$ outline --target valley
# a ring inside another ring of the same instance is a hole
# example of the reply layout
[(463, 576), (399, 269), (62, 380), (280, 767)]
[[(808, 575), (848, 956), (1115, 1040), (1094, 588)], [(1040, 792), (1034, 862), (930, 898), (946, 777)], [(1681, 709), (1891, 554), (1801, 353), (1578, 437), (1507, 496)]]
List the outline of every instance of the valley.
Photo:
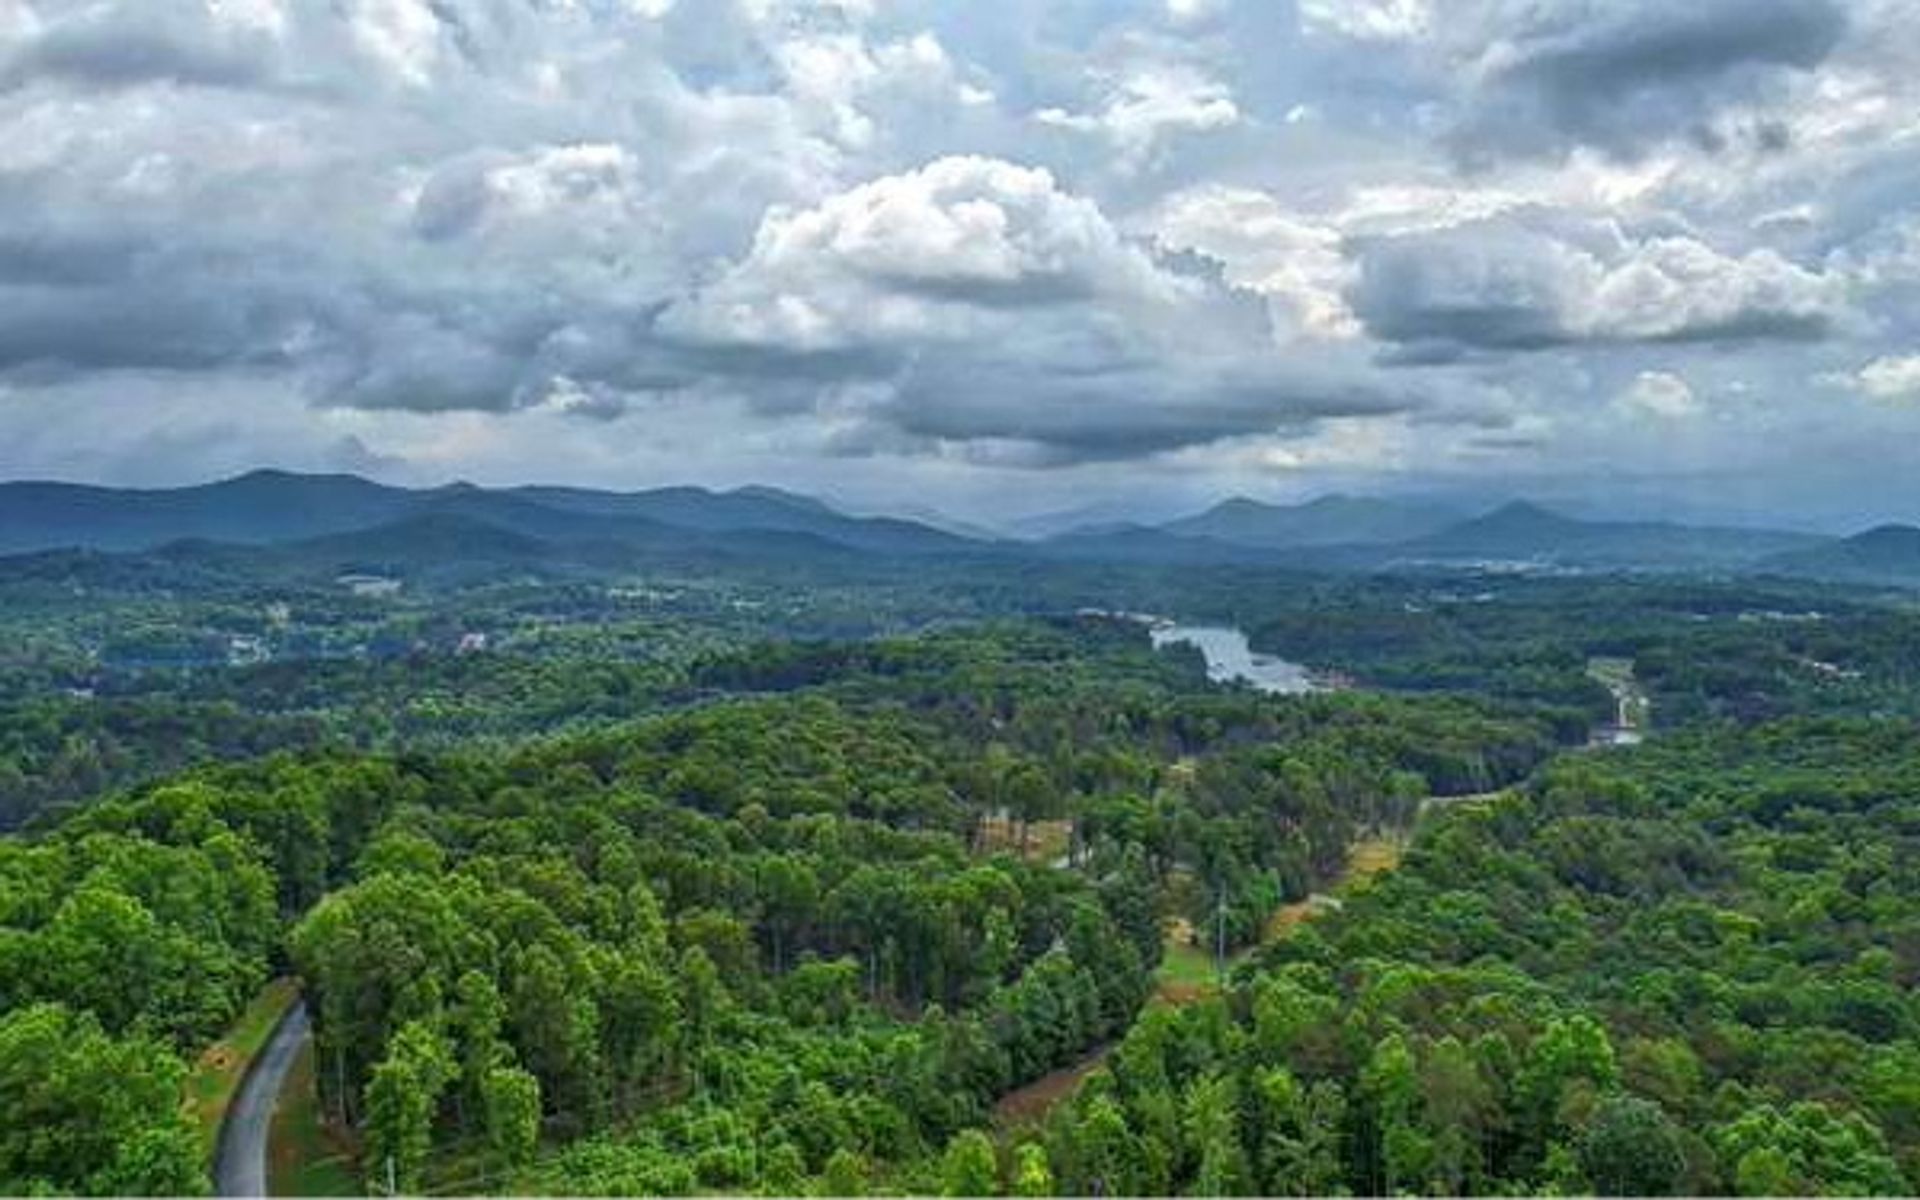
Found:
[[(0, 1077), (41, 1107), (58, 1157), (6, 1150), (12, 1180), (71, 1191), (311, 1190), (426, 1193), (938, 1192), (990, 1160), (996, 1187), (1088, 1192), (1610, 1190), (1880, 1190), (1910, 1178), (1920, 1147), (1899, 1064), (1915, 1053), (1906, 858), (1885, 849), (1906, 839), (1920, 613), (1901, 593), (1838, 583), (1672, 570), (1513, 571), (1506, 563), (1312, 567), (979, 553), (816, 552), (815, 532), (780, 532), (781, 553), (737, 556), (680, 508), (681, 533), (712, 548), (658, 567), (630, 548), (538, 559), (452, 526), (389, 560), (311, 542), (31, 555), (0, 575), (0, 794), (20, 831), (0, 841)], [(298, 980), (311, 1040), (267, 1041), (272, 978)], [(1616, 1127), (1656, 1154), (1610, 1158)], [(76, 1082), (104, 1069), (124, 1082), (109, 1093)], [(341, 586), (342, 570), (397, 587)], [(229, 1114), (225, 1159), (209, 1133)]]

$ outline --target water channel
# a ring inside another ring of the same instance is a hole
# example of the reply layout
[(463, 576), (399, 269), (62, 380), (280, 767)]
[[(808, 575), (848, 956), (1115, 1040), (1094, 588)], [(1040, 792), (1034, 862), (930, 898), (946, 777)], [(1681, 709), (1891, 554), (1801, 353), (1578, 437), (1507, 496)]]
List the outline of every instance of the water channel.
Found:
[(1152, 628), (1152, 642), (1157, 648), (1181, 642), (1198, 648), (1205, 657), (1209, 677), (1216, 682), (1243, 681), (1268, 694), (1297, 695), (1325, 690), (1305, 666), (1274, 656), (1253, 652), (1245, 632), (1231, 627), (1169, 624)]

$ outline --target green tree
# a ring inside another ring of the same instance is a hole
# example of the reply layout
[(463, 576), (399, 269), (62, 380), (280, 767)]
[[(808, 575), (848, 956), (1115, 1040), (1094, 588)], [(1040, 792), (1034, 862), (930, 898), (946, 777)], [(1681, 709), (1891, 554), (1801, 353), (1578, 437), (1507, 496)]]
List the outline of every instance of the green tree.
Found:
[(1514, 1101), (1532, 1153), (1541, 1154), (1549, 1143), (1560, 1140), (1584, 1114), (1576, 1111), (1581, 1104), (1618, 1086), (1618, 1067), (1608, 1032), (1594, 1019), (1583, 1014), (1566, 1019), (1554, 1019), (1530, 1047), (1516, 1079)]
[(956, 1136), (948, 1145), (942, 1159), (941, 1174), (943, 1195), (957, 1197), (987, 1197), (1001, 1194), (995, 1145), (986, 1134), (976, 1130), (969, 1130)]
[(424, 1021), (415, 1020), (402, 1027), (391, 1041), (387, 1057), (375, 1067), (366, 1094), (367, 1168), (378, 1177), (383, 1175), (400, 1189), (418, 1190), (433, 1141), (433, 1125), (441, 1093), (457, 1071), (453, 1055), (443, 1036)]
[(1014, 1155), (1013, 1176), (1011, 1194), (1020, 1197), (1043, 1197), (1053, 1195), (1055, 1187), (1053, 1174), (1045, 1147), (1037, 1142), (1024, 1142), (1017, 1147)]
[(90, 1014), (76, 1014), (57, 1004), (38, 1004), (0, 1015), (0, 1190), (9, 1194), (77, 1193), (103, 1195), (202, 1194), (209, 1189), (197, 1136), (182, 1114), (179, 1096), (185, 1067), (163, 1047), (140, 1036), (118, 1041), (106, 1034)]
[(1231, 1079), (1223, 1075), (1214, 1075), (1203, 1079), (1193, 1086), (1187, 1095), (1185, 1123), (1188, 1143), (1196, 1151), (1198, 1163), (1194, 1194), (1204, 1196), (1228, 1196), (1242, 1194), (1250, 1183), (1244, 1148), (1240, 1137), (1238, 1099)]
[(538, 1079), (518, 1067), (496, 1067), (489, 1070), (483, 1081), (483, 1090), (486, 1131), (489, 1146), (503, 1164), (514, 1167), (524, 1166), (532, 1160), (539, 1138), (541, 1105)]
[(1433, 1141), (1421, 1123), (1422, 1103), (1417, 1062), (1405, 1040), (1395, 1033), (1376, 1045), (1360, 1081), (1372, 1117), (1377, 1149), (1376, 1177), (1380, 1195), (1419, 1187), (1425, 1181), (1432, 1159)]
[(861, 1156), (850, 1148), (842, 1147), (829, 1156), (822, 1172), (820, 1194), (827, 1197), (852, 1197), (865, 1195), (868, 1189), (867, 1166)]
[(1072, 1141), (1075, 1152), (1076, 1177), (1073, 1182), (1074, 1190), (1082, 1194), (1128, 1195), (1136, 1191), (1141, 1171), (1140, 1145), (1128, 1125), (1124, 1112), (1111, 1098), (1103, 1095), (1096, 1097), (1085, 1107), (1072, 1131)]
[(1431, 1044), (1421, 1068), (1421, 1084), (1425, 1105), (1425, 1124), (1433, 1134), (1433, 1157), (1427, 1176), (1428, 1189), (1441, 1194), (1458, 1195), (1469, 1192), (1468, 1183), (1483, 1174), (1489, 1130), (1496, 1114), (1496, 1098), (1468, 1048), (1451, 1035)]
[(486, 1113), (485, 1089), (489, 1075), (509, 1053), (501, 1035), (507, 1009), (492, 979), (476, 970), (468, 970), (456, 981), (454, 1004), (449, 1015), (450, 1029), (459, 1057), (462, 1108), (468, 1113)]
[(1659, 1196), (1680, 1194), (1686, 1169), (1685, 1153), (1678, 1130), (1658, 1104), (1636, 1097), (1616, 1094), (1601, 1101), (1579, 1142), (1578, 1153), (1586, 1177), (1598, 1194), (1614, 1196)]
[(1859, 1114), (1839, 1114), (1824, 1104), (1802, 1101), (1783, 1111), (1769, 1104), (1753, 1107), (1714, 1132), (1713, 1141), (1722, 1161), (1730, 1165), (1741, 1194), (1802, 1194), (1845, 1195), (1892, 1194), (1903, 1192), (1908, 1187), (1878, 1128)]

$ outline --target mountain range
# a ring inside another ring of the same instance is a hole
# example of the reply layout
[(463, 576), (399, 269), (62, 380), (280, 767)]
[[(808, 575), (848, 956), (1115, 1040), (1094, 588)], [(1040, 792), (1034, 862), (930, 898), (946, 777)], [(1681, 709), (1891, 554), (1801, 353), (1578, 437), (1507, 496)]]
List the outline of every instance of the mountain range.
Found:
[(1849, 538), (1828, 542), (1774, 557), (1765, 566), (1782, 574), (1860, 583), (1910, 586), (1920, 582), (1920, 528), (1906, 525), (1883, 525)]
[(1388, 545), (1434, 535), (1473, 515), (1469, 512), (1441, 504), (1332, 494), (1295, 506), (1275, 506), (1240, 497), (1229, 499), (1202, 513), (1166, 523), (1159, 528), (1168, 533), (1256, 547), (1285, 548), (1344, 545)]
[(172, 489), (138, 490), (55, 483), (0, 483), (0, 555), (67, 548), (115, 551), (150, 550), (175, 542), (195, 540), (246, 545), (268, 545), (353, 534), (430, 517), (462, 518), (530, 538), (565, 543), (600, 541), (688, 545), (690, 534), (709, 534), (716, 543), (733, 534), (789, 534), (879, 554), (949, 553), (967, 549), (971, 541), (912, 521), (847, 516), (816, 500), (764, 487), (715, 492), (690, 487), (627, 493), (558, 487), (484, 489), (464, 482), (426, 490), (392, 487), (350, 475), (305, 475), (265, 469), (216, 483)]
[[(216, 483), (155, 491), (34, 482), (0, 484), (0, 555), (99, 554), (160, 560), (182, 569), (229, 569), (250, 564), (308, 571), (475, 572), (504, 569), (586, 574), (687, 560), (750, 558), (757, 561), (968, 558), (1179, 565), (1242, 564), (1334, 571), (1473, 566), (1498, 569), (1735, 571), (1920, 586), (1920, 529), (1891, 525), (1845, 539), (1779, 530), (1577, 519), (1521, 500), (1478, 514), (1433, 502), (1333, 495), (1290, 507), (1235, 497), (1197, 514), (1157, 524), (1102, 524), (1026, 540), (1000, 537), (934, 517), (853, 516), (815, 498), (761, 486), (720, 492), (685, 486), (626, 493), (560, 486), (401, 488), (353, 476), (258, 471)], [(17, 556), (0, 570), (29, 570)]]

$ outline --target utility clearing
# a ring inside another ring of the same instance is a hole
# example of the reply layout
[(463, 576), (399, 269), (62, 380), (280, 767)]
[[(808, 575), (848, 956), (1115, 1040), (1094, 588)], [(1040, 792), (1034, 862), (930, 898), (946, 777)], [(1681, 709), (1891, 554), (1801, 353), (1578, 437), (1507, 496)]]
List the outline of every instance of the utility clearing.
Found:
[[(1319, 893), (1279, 908), (1268, 918), (1260, 943), (1229, 958), (1227, 970), (1259, 949), (1284, 939), (1323, 913), (1339, 910), (1343, 899), (1365, 889), (1375, 878), (1398, 867), (1406, 844), (1401, 836), (1377, 836), (1359, 840), (1350, 847), (1344, 870), (1329, 892)], [(1147, 1005), (1187, 1005), (1219, 994), (1222, 973), (1211, 952), (1196, 943), (1197, 931), (1185, 918), (1169, 919), (1162, 961), (1156, 975), (1156, 990)], [(1083, 1081), (1103, 1065), (1118, 1044), (1118, 1040), (1105, 1044), (1084, 1059), (1004, 1095), (993, 1107), (994, 1123), (1004, 1129), (1033, 1125), (1044, 1119), (1054, 1106), (1075, 1094)]]

